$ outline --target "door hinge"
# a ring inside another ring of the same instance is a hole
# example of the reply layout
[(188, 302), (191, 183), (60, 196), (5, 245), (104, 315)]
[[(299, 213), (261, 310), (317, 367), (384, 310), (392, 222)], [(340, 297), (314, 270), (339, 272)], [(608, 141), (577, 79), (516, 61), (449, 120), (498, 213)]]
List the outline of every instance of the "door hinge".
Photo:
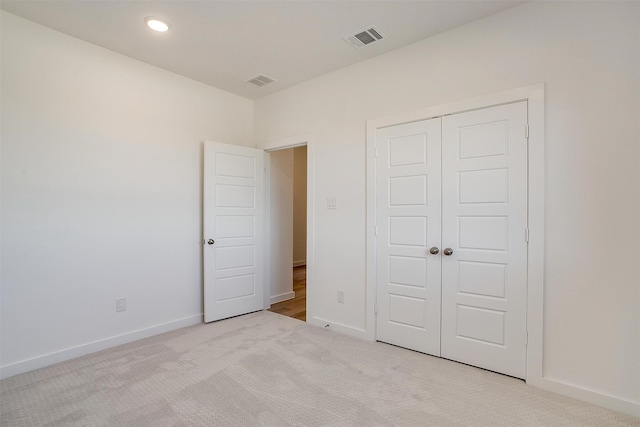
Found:
[(529, 126), (527, 123), (525, 126), (525, 138), (529, 138)]
[(376, 226), (374, 226), (374, 235), (377, 236), (378, 236), (378, 227)]
[(528, 345), (528, 331), (525, 331), (525, 345)]
[(374, 303), (374, 314), (376, 315), (378, 314), (377, 303)]
[(529, 243), (529, 230), (527, 227), (525, 230), (525, 242)]

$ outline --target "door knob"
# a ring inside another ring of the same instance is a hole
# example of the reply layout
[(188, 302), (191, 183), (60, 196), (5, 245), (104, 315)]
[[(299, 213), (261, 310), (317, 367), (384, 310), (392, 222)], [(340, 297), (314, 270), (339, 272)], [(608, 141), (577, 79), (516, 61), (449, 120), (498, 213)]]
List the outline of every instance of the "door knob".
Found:
[(212, 239), (208, 239), (207, 243), (210, 245), (212, 245), (216, 242)]
[(439, 249), (436, 247), (432, 247), (431, 249), (430, 247), (429, 253), (433, 255), (437, 255), (439, 253)]
[(449, 256), (453, 254), (453, 250), (450, 248), (446, 248), (443, 250), (443, 254), (447, 256)]

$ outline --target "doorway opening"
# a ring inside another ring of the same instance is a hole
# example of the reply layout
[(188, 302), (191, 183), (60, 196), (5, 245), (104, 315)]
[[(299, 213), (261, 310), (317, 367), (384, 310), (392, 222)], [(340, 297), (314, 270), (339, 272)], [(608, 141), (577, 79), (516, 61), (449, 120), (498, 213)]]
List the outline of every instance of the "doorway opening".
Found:
[(293, 291), (295, 295), (294, 298), (271, 305), (269, 311), (289, 317), (304, 321), (306, 321), (306, 265), (295, 267), (293, 267)]
[(306, 321), (307, 301), (306, 283), (307, 267), (307, 145), (270, 152), (268, 178), (268, 210), (270, 235), (269, 246), (270, 311), (300, 320)]

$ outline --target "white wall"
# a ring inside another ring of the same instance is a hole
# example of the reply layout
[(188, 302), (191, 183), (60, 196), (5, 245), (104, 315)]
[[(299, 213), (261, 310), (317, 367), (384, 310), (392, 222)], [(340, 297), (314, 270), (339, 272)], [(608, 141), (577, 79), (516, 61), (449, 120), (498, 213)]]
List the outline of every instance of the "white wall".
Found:
[(293, 197), (294, 149), (277, 150), (270, 153), (269, 182), (270, 199), (269, 201), (270, 233), (268, 254), (270, 263), (271, 303), (283, 301), (294, 297), (293, 286), (292, 255), (293, 247)]
[(306, 216), (307, 204), (307, 146), (294, 147), (293, 174), (293, 266), (300, 266), (306, 264), (306, 250), (307, 220)]
[[(640, 145), (637, 140), (640, 133), (640, 4), (611, 2), (530, 2), (407, 47), (337, 71), (256, 101), (254, 129), (259, 146), (275, 139), (310, 133), (316, 135), (315, 164), (315, 256), (314, 317), (365, 337), (367, 308), (365, 304), (365, 120), (537, 83), (545, 82), (546, 189), (544, 377), (569, 386), (593, 391), (605, 401), (613, 399), (637, 410), (640, 399), (640, 261)], [(326, 197), (337, 197), (337, 210), (326, 210)], [(345, 291), (345, 304), (336, 303), (336, 290)]]
[[(2, 12), (2, 237), (1, 366), (5, 376), (113, 344), (201, 320), (202, 305), (201, 260), (201, 206), (202, 140), (211, 140), (252, 146), (253, 102), (142, 63)], [(115, 298), (127, 297), (127, 312), (115, 313)]]

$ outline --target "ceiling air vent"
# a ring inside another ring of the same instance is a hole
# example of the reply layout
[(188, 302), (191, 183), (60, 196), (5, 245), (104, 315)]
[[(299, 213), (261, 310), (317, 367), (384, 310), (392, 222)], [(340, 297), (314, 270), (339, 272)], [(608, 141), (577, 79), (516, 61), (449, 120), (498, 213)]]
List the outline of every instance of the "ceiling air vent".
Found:
[(376, 28), (372, 26), (372, 27), (354, 34), (348, 35), (342, 38), (350, 44), (356, 49), (360, 49), (366, 46), (379, 41), (383, 39), (382, 33)]
[(275, 82), (275, 80), (267, 76), (263, 75), (258, 75), (246, 81), (247, 82), (258, 87), (261, 87), (273, 82)]

